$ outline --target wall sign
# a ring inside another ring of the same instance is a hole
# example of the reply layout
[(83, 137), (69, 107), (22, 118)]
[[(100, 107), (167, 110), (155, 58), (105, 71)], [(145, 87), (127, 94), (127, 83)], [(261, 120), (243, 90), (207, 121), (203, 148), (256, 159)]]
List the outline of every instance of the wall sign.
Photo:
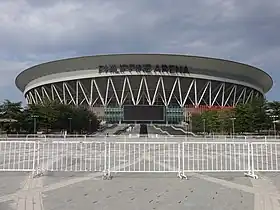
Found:
[(155, 65), (153, 66), (149, 64), (132, 64), (126, 65), (128, 64), (124, 64), (122, 65), (106, 65), (98, 66), (99, 73), (121, 73), (129, 71), (144, 72), (160, 72), (179, 73), (189, 73), (188, 67), (187, 66), (169, 65)]

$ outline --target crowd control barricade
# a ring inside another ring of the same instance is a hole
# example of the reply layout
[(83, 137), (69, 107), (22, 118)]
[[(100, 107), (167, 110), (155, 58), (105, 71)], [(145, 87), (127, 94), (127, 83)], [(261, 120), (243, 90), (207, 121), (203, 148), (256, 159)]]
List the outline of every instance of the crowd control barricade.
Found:
[(37, 158), (36, 167), (37, 173), (43, 173), (47, 171), (76, 172), (101, 172), (105, 170), (106, 164), (106, 153), (107, 155), (106, 147), (106, 143), (102, 142), (75, 141), (60, 141), (58, 140), (56, 141), (37, 142), (37, 148), (38, 146), (37, 154)]
[(250, 158), (249, 151), (250, 153), (250, 147), (249, 143), (241, 142), (183, 142), (182, 145), (183, 154), (182, 161), (182, 169), (184, 173), (193, 172), (248, 172), (251, 170), (250, 163), (251, 163)]
[(37, 155), (36, 142), (34, 141), (0, 141), (0, 171), (13, 172), (13, 171), (24, 172), (29, 172), (34, 171), (36, 162)]
[(278, 142), (255, 142), (251, 143), (252, 152), (251, 154), (253, 162), (252, 163), (252, 169), (257, 172), (279, 172), (280, 170), (280, 143)]
[(135, 172), (140, 173), (179, 173), (181, 170), (181, 143), (173, 142), (109, 142), (108, 149), (108, 173), (131, 173)]
[(280, 172), (280, 142), (272, 141), (258, 141), (250, 142), (236, 141), (224, 142), (218, 141), (214, 142), (204, 141), (199, 142), (195, 141), (165, 141), (150, 141), (146, 138), (138, 141), (134, 138), (127, 139), (124, 141), (96, 141), (89, 141), (85, 140), (67, 141), (59, 138), (50, 140), (33, 138), (36, 140), (7, 141), (5, 140), (0, 140), (0, 172), (7, 171), (32, 172), (36, 175), (41, 174), (47, 171), (74, 172), (103, 172), (107, 174), (116, 173), (174, 173), (185, 176), (185, 174), (195, 172), (244, 172), (249, 176), (256, 178), (255, 172)]

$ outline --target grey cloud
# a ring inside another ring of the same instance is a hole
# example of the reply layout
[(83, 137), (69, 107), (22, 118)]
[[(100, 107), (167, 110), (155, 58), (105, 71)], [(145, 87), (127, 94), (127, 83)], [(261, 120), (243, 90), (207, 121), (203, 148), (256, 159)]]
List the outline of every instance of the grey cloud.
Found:
[[(70, 56), (74, 56), (109, 53), (144, 52), (184, 53), (225, 58), (248, 63), (260, 66), (280, 79), (280, 75), (275, 74), (279, 65), (278, 59), (270, 60), (271, 52), (279, 55), (280, 49), (279, 29), (280, 25), (280, 4), (278, 0), (248, 0), (244, 1), (236, 0), (209, 0), (193, 1), (179, 0), (175, 1), (169, 0), (83, 0), (50, 0), (46, 1), (28, 0), (11, 1), (4, 0), (0, 1), (0, 28), (1, 32), (0, 47), (0, 59), (11, 63), (18, 62), (31, 64)], [(20, 69), (5, 71), (14, 77)], [(0, 71), (6, 70), (3, 66)]]

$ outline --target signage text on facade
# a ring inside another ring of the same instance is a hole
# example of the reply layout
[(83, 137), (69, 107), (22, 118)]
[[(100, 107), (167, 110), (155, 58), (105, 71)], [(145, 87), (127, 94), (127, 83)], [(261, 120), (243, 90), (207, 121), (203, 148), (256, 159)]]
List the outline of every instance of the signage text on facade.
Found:
[(98, 66), (99, 73), (120, 73), (128, 71), (145, 72), (160, 72), (179, 73), (189, 73), (188, 67), (187, 66), (171, 65), (153, 65), (155, 66), (148, 64), (132, 64), (126, 65), (128, 64), (124, 64), (122, 65), (106, 65)]

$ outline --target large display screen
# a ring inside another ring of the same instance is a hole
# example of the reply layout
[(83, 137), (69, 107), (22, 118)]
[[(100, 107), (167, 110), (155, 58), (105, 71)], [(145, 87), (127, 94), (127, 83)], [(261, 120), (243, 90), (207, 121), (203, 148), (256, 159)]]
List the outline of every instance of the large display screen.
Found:
[(163, 106), (158, 106), (140, 105), (135, 106), (131, 105), (125, 105), (124, 108), (124, 121), (165, 121), (165, 107)]

